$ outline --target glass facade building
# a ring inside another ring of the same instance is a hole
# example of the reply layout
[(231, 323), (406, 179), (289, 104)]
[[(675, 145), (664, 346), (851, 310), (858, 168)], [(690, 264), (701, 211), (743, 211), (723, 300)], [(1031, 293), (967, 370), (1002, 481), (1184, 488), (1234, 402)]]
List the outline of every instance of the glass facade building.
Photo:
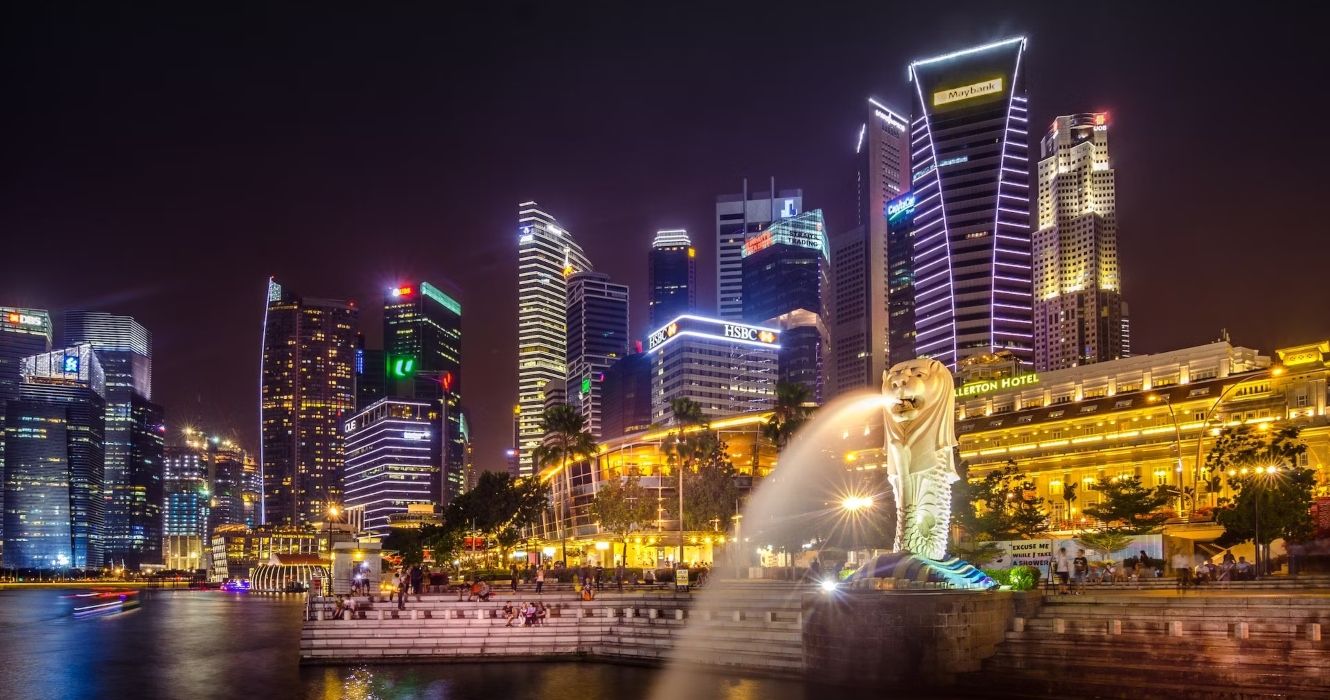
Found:
[(750, 192), (747, 180), (743, 179), (743, 192), (718, 196), (716, 203), (717, 298), (716, 303), (717, 316), (722, 319), (739, 320), (744, 314), (742, 257), (745, 244), (750, 236), (762, 232), (775, 221), (797, 215), (803, 210), (802, 193), (801, 189), (776, 190), (773, 177), (769, 191)]
[(915, 351), (954, 368), (961, 359), (974, 355), (1007, 351), (1025, 365), (1033, 364), (1031, 300), (1031, 253), (1027, 99), (1023, 61), (1025, 38), (1016, 38), (911, 63), (908, 73), (917, 99), (911, 131), (911, 187), (914, 195)]
[(354, 355), (358, 309), (351, 302), (303, 298), (269, 279), (262, 341), (260, 466), (264, 488), (262, 519), (269, 524), (302, 525), (325, 520), (328, 506), (341, 503), (341, 479), (343, 467), (343, 423), (355, 406)]
[(194, 537), (206, 542), (209, 532), (210, 497), (208, 483), (208, 458), (206, 450), (195, 444), (169, 445), (165, 448), (165, 501), (163, 519), (163, 532), (165, 537)]
[(916, 198), (912, 192), (907, 192), (887, 202), (886, 208), (888, 265), (888, 289), (887, 300), (889, 320), (888, 325), (888, 367), (915, 358), (915, 307), (913, 230)]
[(567, 281), (566, 325), (567, 329), (567, 367), (566, 402), (578, 410), (585, 420), (586, 428), (597, 440), (601, 435), (603, 384), (606, 372), (613, 363), (627, 354), (629, 342), (629, 290), (627, 286), (610, 282), (607, 274), (592, 272), (582, 272), (571, 275)]
[(821, 210), (813, 210), (777, 222), (761, 233), (748, 239), (742, 253), (744, 322), (777, 325), (783, 330), (780, 355), (780, 380), (804, 384), (812, 401), (821, 403), (823, 386), (824, 356), (829, 343), (824, 322), (829, 269), (829, 247)]
[(438, 402), (442, 420), (444, 449), (434, 476), (435, 502), (445, 506), (465, 490), (465, 444), (461, 406), (463, 393), (462, 352), (462, 308), (459, 302), (428, 282), (422, 281), (415, 285), (403, 284), (389, 290), (384, 300), (384, 349), (387, 396), (426, 402)]
[(602, 390), (602, 408), (601, 431), (603, 439), (612, 439), (630, 433), (644, 430), (652, 423), (651, 406), (651, 356), (645, 353), (638, 352), (628, 355), (615, 362), (606, 370)]
[[(3, 542), (4, 443), (5, 407), (8, 401), (18, 398), (21, 384), (21, 362), (23, 358), (51, 351), (53, 336), (52, 325), (49, 314), (44, 310), (13, 307), (0, 307), (0, 542)], [(0, 548), (0, 561), (3, 561), (3, 550)]]
[(442, 414), (439, 403), (388, 398), (368, 406), (345, 423), (346, 440), (345, 501), (348, 508), (364, 510), (363, 529), (380, 536), (388, 535), (392, 515), (406, 512), (410, 504), (437, 505), (435, 486), (440, 455)]
[(697, 286), (696, 277), (696, 253), (685, 229), (657, 231), (648, 257), (649, 325), (655, 327), (679, 315), (696, 311)]
[(17, 568), (52, 569), (98, 569), (104, 564), (104, 476), (105, 376), (92, 346), (84, 345), (22, 359), (19, 396), (6, 402), (6, 468), (4, 478), (4, 549), (6, 566)]
[(543, 435), (544, 389), (549, 382), (562, 387), (567, 379), (567, 341), (566, 314), (567, 277), (574, 273), (593, 269), (589, 261), (570, 233), (533, 201), (518, 205), (518, 393), (516, 423), (518, 459), (517, 474), (524, 477), (534, 474), (532, 451), (542, 443)]

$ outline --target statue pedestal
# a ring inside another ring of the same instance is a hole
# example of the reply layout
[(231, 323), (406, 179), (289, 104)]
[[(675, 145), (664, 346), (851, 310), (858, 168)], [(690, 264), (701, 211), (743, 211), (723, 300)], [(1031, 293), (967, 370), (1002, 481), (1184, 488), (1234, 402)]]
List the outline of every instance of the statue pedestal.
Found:
[(935, 560), (906, 552), (897, 552), (878, 556), (867, 562), (849, 578), (852, 587), (885, 590), (918, 589), (939, 589), (954, 588), (972, 590), (995, 590), (999, 584), (975, 567), (959, 559)]

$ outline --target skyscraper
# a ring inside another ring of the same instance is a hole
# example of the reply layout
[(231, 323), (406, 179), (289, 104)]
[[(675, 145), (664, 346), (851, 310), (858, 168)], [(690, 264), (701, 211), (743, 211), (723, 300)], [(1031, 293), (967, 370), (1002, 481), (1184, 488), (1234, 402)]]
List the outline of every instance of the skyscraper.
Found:
[(300, 525), (325, 521), (328, 506), (341, 503), (341, 481), (343, 465), (342, 421), (354, 410), (354, 369), (355, 333), (358, 311), (352, 302), (301, 298), (270, 278), (265, 310), (261, 371), (261, 433), (260, 466), (264, 482), (264, 523)]
[(629, 288), (625, 285), (612, 283), (607, 274), (587, 271), (576, 273), (567, 278), (566, 324), (567, 328), (567, 352), (566, 359), (568, 370), (566, 393), (568, 403), (577, 409), (586, 421), (586, 429), (598, 440), (601, 436), (603, 376), (610, 365), (627, 354), (629, 342)]
[(857, 226), (849, 231), (832, 236), (830, 242), (832, 285), (828, 322), (834, 354), (828, 361), (827, 398), (847, 391), (879, 386), (886, 365), (889, 330), (888, 295), (888, 248), (886, 203), (908, 190), (909, 150), (909, 120), (874, 99), (868, 98), (869, 116), (859, 129), (855, 142), (858, 193)]
[[(18, 399), (21, 382), (21, 367), (23, 358), (51, 351), (53, 335), (50, 317), (45, 310), (10, 307), (0, 307), (0, 543), (3, 543), (4, 483), (4, 447), (5, 405), (9, 400)], [(0, 561), (3, 561), (3, 550), (0, 548)]]
[(1058, 117), (1042, 140), (1038, 176), (1038, 228), (1034, 235), (1034, 330), (1035, 368), (1040, 371), (1063, 369), (1079, 365), (1122, 358), (1130, 355), (1127, 304), (1122, 300), (1116, 241), (1115, 174), (1109, 154), (1107, 114), (1085, 113)]
[(163, 440), (159, 431), (164, 419), (162, 408), (152, 403), (152, 367), (151, 334), (132, 317), (92, 311), (72, 311), (61, 314), (56, 343), (63, 348), (90, 343), (96, 352), (106, 376), (106, 408), (104, 460), (104, 492), (107, 502), (105, 517), (105, 552), (107, 559), (136, 569), (140, 563), (161, 563), (161, 531)]
[(540, 209), (535, 202), (523, 202), (519, 207), (518, 264), (518, 400), (517, 425), (518, 474), (524, 476), (535, 473), (531, 452), (540, 445), (544, 432), (542, 425), (545, 384), (552, 383), (563, 385), (567, 377), (566, 353), (567, 349), (565, 310), (567, 287), (566, 278), (576, 272), (591, 270), (592, 266), (570, 233), (559, 225), (554, 217)]
[(822, 399), (825, 350), (829, 345), (825, 323), (825, 297), (828, 286), (829, 251), (822, 210), (812, 210), (773, 223), (767, 230), (748, 239), (742, 252), (744, 319), (747, 323), (772, 325), (781, 328), (779, 375), (781, 381), (803, 384), (808, 390), (809, 399), (818, 404)]
[(383, 350), (367, 348), (363, 333), (358, 333), (354, 366), (356, 377), (356, 408), (359, 410), (386, 396), (386, 360)]
[(245, 524), (244, 494), (245, 486), (244, 464), (245, 460), (245, 451), (232, 441), (213, 436), (206, 439), (207, 479), (210, 497), (209, 506), (208, 531), (209, 535), (221, 526)]
[(914, 251), (914, 217), (916, 198), (912, 192), (907, 192), (887, 202), (886, 208), (887, 234), (887, 300), (888, 316), (887, 367), (915, 358), (917, 354), (915, 348), (916, 329), (915, 324)]
[(648, 257), (649, 325), (655, 327), (681, 314), (694, 312), (696, 308), (696, 252), (685, 229), (657, 231)]
[(916, 352), (954, 367), (958, 361), (971, 355), (1008, 351), (1023, 364), (1032, 365), (1031, 264), (1027, 106), (1022, 60), (1026, 39), (1015, 38), (911, 63), (908, 73), (917, 99), (911, 133), (912, 188), (915, 201), (913, 233), (916, 335)]
[(716, 201), (717, 279), (717, 316), (722, 319), (739, 320), (743, 315), (743, 294), (742, 253), (744, 245), (749, 236), (765, 230), (772, 222), (797, 215), (802, 209), (802, 191), (798, 189), (781, 190), (774, 195), (775, 183), (772, 177), (770, 190), (763, 192), (749, 192), (747, 178), (743, 182), (743, 192), (718, 196)]
[(165, 537), (197, 537), (199, 546), (208, 538), (209, 498), (207, 452), (201, 444), (188, 439), (185, 443), (167, 445), (164, 451), (165, 495), (163, 530)]
[(101, 568), (104, 560), (103, 537), (106, 502), (103, 491), (103, 447), (106, 416), (104, 372), (90, 344), (22, 358), (20, 395), (6, 403), (6, 466), (4, 486), (4, 550), (7, 566), (18, 568), (67, 569)]
[(401, 284), (390, 290), (384, 301), (384, 354), (387, 365), (387, 394), (393, 397), (440, 404), (444, 430), (442, 458), (433, 476), (435, 503), (446, 505), (465, 489), (465, 448), (462, 433), (462, 307), (455, 299), (428, 282), (422, 281), (416, 285)]

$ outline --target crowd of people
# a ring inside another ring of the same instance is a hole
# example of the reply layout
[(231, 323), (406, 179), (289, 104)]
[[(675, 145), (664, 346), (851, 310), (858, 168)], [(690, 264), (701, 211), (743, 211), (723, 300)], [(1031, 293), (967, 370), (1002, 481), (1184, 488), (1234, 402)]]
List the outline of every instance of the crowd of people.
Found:
[(510, 627), (520, 619), (523, 626), (543, 625), (549, 614), (549, 608), (542, 602), (530, 602), (515, 605), (509, 601), (502, 607), (502, 613), (505, 620), (505, 626)]

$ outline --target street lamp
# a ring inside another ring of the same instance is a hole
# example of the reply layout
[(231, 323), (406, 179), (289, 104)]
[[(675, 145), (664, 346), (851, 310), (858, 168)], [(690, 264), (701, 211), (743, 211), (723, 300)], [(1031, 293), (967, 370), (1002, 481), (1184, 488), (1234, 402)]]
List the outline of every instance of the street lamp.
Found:
[[(1212, 416), (1229, 393), (1245, 382), (1240, 379), (1222, 391), (1218, 398), (1202, 416), (1201, 421), (1201, 428), (1198, 433), (1196, 441), (1196, 450), (1193, 473), (1193, 488), (1197, 488), (1202, 459), (1202, 450), (1206, 431), (1205, 426), (1209, 424)], [(1272, 365), (1268, 371), (1271, 378), (1282, 376), (1288, 371), (1283, 365)], [(1193, 499), (1193, 510), (1195, 506), (1195, 499)]]
[(871, 507), (874, 502), (873, 498), (869, 496), (850, 495), (843, 498), (840, 504), (842, 509), (852, 514), (854, 514)]
[(329, 559), (332, 560), (333, 534), (333, 521), (339, 514), (339, 507), (335, 504), (329, 504), (327, 508), (328, 522), (328, 543)]
[(1253, 486), (1254, 534), (1253, 540), (1256, 558), (1255, 567), (1255, 574), (1257, 578), (1261, 576), (1264, 558), (1262, 552), (1260, 533), (1260, 512), (1259, 505), (1261, 497), (1268, 482), (1272, 477), (1276, 478), (1280, 470), (1278, 466), (1273, 465), (1269, 466), (1258, 466), (1254, 468), (1252, 477), (1247, 482)]

